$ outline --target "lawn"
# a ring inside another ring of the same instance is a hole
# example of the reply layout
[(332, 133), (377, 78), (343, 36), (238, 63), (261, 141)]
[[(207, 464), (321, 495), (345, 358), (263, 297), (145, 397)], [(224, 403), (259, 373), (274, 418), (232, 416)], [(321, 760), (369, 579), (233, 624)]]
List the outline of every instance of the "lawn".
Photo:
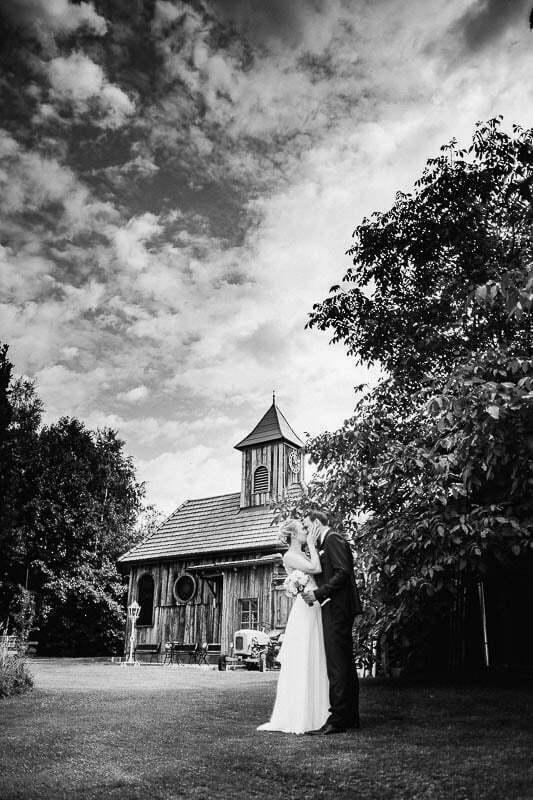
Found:
[(382, 685), (362, 682), (362, 730), (336, 736), (310, 737), (256, 732), (255, 727), (268, 718), (275, 691), (277, 673), (218, 672), (184, 667), (146, 667), (122, 669), (109, 663), (65, 659), (32, 662), (36, 688), (31, 694), (0, 701), (0, 794), (1, 800), (43, 798), (76, 800), (153, 798), (157, 800), (180, 798), (353, 798), (359, 800), (419, 800), (429, 798), (439, 800), (525, 800), (533, 797), (531, 714), (532, 691), (526, 687), (476, 685), (448, 687)]

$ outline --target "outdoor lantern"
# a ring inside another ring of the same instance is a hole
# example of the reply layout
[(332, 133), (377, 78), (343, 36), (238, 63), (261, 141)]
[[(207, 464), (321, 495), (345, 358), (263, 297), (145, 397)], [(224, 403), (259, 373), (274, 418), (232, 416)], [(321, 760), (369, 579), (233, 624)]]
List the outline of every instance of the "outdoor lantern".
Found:
[(134, 658), (135, 638), (135, 626), (141, 610), (140, 604), (135, 600), (128, 606), (127, 613), (128, 617), (131, 621), (130, 646), (129, 656), (127, 660), (123, 662), (123, 666), (127, 665), (138, 666), (138, 662), (136, 662)]
[(137, 620), (139, 616), (141, 608), (140, 604), (135, 600), (128, 606), (128, 618), (132, 620), (132, 622)]

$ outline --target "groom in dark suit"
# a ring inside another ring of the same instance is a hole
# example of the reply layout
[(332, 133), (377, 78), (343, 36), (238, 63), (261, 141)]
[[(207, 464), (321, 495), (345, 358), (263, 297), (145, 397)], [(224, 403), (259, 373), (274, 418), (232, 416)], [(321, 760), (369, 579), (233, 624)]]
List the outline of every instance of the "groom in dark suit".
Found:
[(330, 690), (330, 714), (324, 726), (311, 734), (330, 734), (343, 732), (350, 728), (359, 728), (359, 683), (353, 653), (352, 629), (355, 617), (363, 612), (355, 580), (352, 551), (345, 537), (329, 528), (327, 515), (320, 511), (311, 511), (304, 519), (303, 526), (308, 533), (314, 528), (318, 530), (317, 548), (323, 573), (315, 576), (319, 587), (315, 590), (303, 592), (302, 597), (310, 606), (317, 600), (321, 605), (327, 668)]

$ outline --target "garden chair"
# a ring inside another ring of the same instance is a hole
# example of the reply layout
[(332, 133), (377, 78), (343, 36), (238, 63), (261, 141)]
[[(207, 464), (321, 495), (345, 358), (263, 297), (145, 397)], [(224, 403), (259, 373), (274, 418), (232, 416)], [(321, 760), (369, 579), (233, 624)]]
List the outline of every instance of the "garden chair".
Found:
[(199, 648), (197, 656), (197, 664), (208, 664), (208, 643), (204, 642)]
[(194, 664), (198, 663), (198, 659), (200, 650), (200, 646), (197, 642), (194, 647), (194, 648), (191, 649), (189, 656), (189, 663), (194, 663)]

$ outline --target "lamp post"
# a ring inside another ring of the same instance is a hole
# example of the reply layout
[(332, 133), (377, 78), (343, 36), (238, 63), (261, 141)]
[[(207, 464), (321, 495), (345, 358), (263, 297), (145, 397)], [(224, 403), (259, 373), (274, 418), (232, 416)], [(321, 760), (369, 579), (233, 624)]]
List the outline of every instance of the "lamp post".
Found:
[(128, 607), (127, 612), (128, 618), (131, 622), (130, 645), (130, 652), (127, 661), (123, 662), (123, 666), (129, 665), (130, 666), (138, 666), (138, 662), (135, 661), (133, 653), (134, 653), (135, 640), (136, 636), (135, 631), (136, 622), (139, 616), (141, 608), (138, 602), (134, 600)]

